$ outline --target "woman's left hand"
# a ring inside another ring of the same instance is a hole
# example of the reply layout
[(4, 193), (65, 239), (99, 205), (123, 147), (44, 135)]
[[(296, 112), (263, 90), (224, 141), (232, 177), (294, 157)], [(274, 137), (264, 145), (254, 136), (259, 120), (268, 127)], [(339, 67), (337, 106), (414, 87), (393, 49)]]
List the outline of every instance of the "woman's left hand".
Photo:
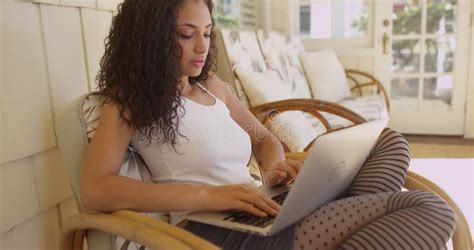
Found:
[(271, 186), (275, 186), (280, 184), (284, 184), (288, 183), (292, 179), (296, 177), (300, 170), (303, 165), (302, 161), (298, 161), (287, 159), (278, 163), (268, 170), (267, 170), (265, 178), (267, 184)]

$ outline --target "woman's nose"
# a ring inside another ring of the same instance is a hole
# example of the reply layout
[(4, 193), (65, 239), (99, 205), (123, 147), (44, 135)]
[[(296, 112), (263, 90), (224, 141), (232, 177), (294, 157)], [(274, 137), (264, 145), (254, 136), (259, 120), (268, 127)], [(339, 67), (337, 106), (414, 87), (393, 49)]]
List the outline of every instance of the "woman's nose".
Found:
[(195, 51), (197, 53), (205, 53), (207, 50), (208, 44), (207, 40), (205, 36), (198, 36), (197, 40), (196, 38)]

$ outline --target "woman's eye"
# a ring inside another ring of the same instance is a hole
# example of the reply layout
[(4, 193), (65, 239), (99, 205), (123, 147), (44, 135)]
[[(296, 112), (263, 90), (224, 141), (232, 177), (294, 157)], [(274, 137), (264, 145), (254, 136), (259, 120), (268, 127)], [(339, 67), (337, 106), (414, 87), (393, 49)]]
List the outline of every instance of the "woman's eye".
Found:
[(204, 34), (205, 37), (211, 37), (211, 33), (207, 34)]
[(188, 35), (180, 34), (180, 38), (189, 40), (190, 39), (192, 38), (192, 35)]

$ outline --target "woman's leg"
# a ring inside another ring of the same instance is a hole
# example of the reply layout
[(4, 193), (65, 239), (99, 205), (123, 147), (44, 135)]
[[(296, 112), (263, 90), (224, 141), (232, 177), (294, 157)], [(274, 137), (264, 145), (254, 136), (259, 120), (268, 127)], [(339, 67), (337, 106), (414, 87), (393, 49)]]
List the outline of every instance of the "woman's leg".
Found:
[(421, 249), (442, 249), (451, 236), (455, 225), (455, 216), (450, 207), (440, 198), (434, 194), (420, 191), (408, 191), (410, 192), (380, 193), (349, 197), (329, 203), (318, 209), (296, 225), (295, 233), (294, 249)]
[[(441, 248), (450, 237), (454, 226), (454, 214), (447, 204), (434, 194), (414, 191), (410, 192), (399, 192), (404, 184), (410, 160), (408, 144), (404, 138), (397, 132), (387, 128), (383, 131), (359, 173), (354, 180), (344, 199), (332, 202), (318, 209), (298, 224), (295, 231), (295, 249), (307, 248), (333, 249), (339, 246), (346, 248), (353, 246), (357, 248), (402, 248), (403, 244), (425, 249), (434, 247)], [(418, 215), (421, 210), (425, 212), (421, 216), (423, 223), (419, 223), (414, 217)]]
[(387, 128), (382, 132), (364, 164), (352, 183), (346, 196), (354, 196), (363, 194), (400, 191), (404, 184), (408, 170), (410, 161), (410, 156), (408, 143), (402, 135), (397, 132)]

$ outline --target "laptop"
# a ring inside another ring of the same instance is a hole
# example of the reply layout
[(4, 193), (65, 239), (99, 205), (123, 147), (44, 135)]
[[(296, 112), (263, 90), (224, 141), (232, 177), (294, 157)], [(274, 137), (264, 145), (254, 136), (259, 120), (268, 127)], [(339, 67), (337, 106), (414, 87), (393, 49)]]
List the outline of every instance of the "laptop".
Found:
[(356, 125), (319, 136), (315, 141), (298, 175), (292, 185), (283, 185), (272, 187), (264, 185), (256, 188), (260, 191), (282, 205), (277, 217), (269, 216), (263, 218), (241, 211), (234, 210), (228, 211), (198, 211), (191, 213), (186, 216), (188, 220), (264, 236), (272, 235), (302, 219), (321, 206), (337, 198), (347, 190), (368, 156), (375, 143), (388, 121), (384, 120), (378, 120)]

